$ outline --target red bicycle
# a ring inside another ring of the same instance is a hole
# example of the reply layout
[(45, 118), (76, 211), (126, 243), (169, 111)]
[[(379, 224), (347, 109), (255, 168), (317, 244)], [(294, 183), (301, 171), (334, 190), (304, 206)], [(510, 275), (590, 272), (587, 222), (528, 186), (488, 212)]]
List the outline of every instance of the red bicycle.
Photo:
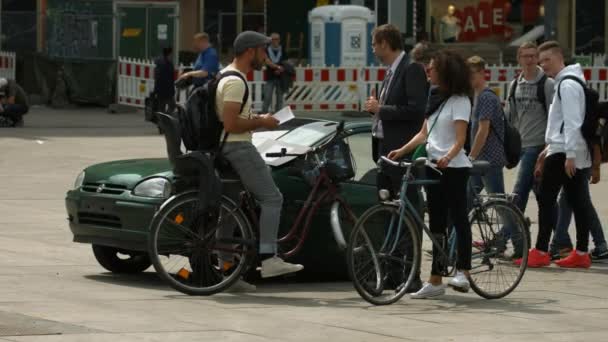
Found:
[[(162, 279), (175, 289), (188, 295), (210, 295), (221, 292), (229, 287), (252, 268), (256, 259), (259, 233), (257, 207), (251, 194), (243, 189), (236, 201), (226, 196), (222, 197), (216, 210), (202, 207), (198, 190), (190, 189), (176, 194), (164, 203), (151, 222), (149, 244), (149, 254), (156, 271)], [(332, 138), (302, 155), (286, 153), (285, 148), (281, 152), (267, 153), (268, 157), (295, 156), (294, 166), (313, 187), (288, 233), (278, 239), (280, 255), (286, 259), (300, 251), (309, 234), (311, 222), (318, 210), (324, 205), (331, 204), (330, 225), (337, 244), (344, 250), (347, 246), (343, 231), (343, 221), (348, 220), (352, 227), (356, 221), (355, 214), (339, 191), (339, 183), (354, 176), (348, 145), (342, 139), (344, 123), (340, 122)], [(223, 184), (240, 183), (238, 177), (224, 177)]]

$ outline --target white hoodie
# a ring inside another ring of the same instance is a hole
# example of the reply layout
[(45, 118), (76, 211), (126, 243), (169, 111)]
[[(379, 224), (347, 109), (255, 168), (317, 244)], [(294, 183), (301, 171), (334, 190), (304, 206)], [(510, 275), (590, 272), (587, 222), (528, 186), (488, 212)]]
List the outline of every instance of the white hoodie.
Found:
[[(548, 146), (548, 156), (559, 153), (565, 153), (567, 158), (575, 158), (575, 164), (577, 169), (582, 169), (591, 167), (592, 163), (586, 142), (582, 134), (581, 128), (585, 115), (585, 96), (583, 88), (576, 81), (568, 79), (561, 82), (565, 76), (572, 75), (585, 82), (585, 78), (580, 64), (570, 65), (559, 72), (555, 79), (555, 89), (553, 101), (549, 110), (548, 126), (546, 131), (545, 140)], [(558, 95), (558, 88), (561, 95), (561, 101)], [(562, 123), (564, 125), (563, 134), (561, 131)]]

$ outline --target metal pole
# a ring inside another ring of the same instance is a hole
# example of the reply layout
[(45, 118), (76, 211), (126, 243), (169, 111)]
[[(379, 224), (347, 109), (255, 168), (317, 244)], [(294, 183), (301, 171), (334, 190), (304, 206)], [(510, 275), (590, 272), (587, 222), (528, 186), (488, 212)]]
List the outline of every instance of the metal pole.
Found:
[(377, 28), (378, 24), (378, 0), (375, 0), (374, 3), (375, 22), (375, 25)]
[[(608, 39), (605, 38), (608, 37), (608, 0), (605, 0), (605, 7), (604, 22), (605, 28), (604, 33), (604, 43), (605, 41), (604, 50), (604, 55), (608, 54)], [(602, 60), (601, 65), (604, 65), (605, 61), (603, 61)]]
[(199, 26), (200, 24), (199, 32), (204, 32), (205, 30), (205, 0), (200, 0), (199, 3)]
[(236, 0), (236, 33), (238, 34), (242, 32), (243, 30), (243, 0)]

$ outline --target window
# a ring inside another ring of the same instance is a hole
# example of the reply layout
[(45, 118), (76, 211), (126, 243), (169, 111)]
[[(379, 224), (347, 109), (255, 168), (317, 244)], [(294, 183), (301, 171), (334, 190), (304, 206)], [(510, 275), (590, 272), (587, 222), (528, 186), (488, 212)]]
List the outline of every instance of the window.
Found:
[(349, 144), (353, 159), (355, 174), (353, 181), (376, 186), (376, 165), (372, 159), (371, 144), (372, 139), (371, 132), (365, 132), (352, 135), (346, 138), (347, 143)]

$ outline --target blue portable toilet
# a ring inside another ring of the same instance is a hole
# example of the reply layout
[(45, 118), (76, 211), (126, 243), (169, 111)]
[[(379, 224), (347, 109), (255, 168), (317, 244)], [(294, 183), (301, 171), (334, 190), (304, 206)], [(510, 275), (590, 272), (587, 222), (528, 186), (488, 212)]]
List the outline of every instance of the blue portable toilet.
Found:
[(309, 60), (312, 66), (363, 66), (375, 64), (375, 58), (372, 53), (371, 42), (371, 33), (375, 25), (375, 17), (369, 8), (355, 5), (329, 5), (315, 8), (309, 12)]

